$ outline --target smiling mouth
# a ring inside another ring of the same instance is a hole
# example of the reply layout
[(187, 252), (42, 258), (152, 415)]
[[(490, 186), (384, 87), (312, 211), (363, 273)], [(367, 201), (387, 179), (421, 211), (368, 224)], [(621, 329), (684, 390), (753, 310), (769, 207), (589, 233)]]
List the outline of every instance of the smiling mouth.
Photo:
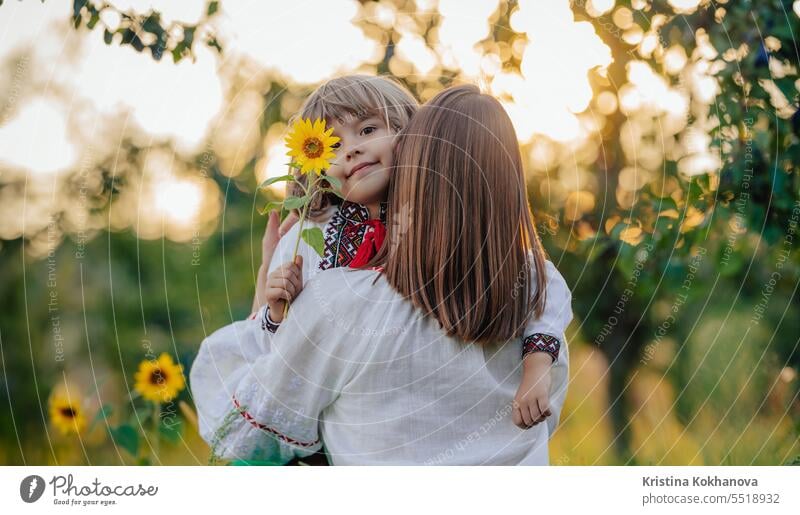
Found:
[(348, 178), (363, 170), (372, 166), (378, 164), (378, 162), (370, 162), (368, 163), (363, 163), (358, 165), (354, 168), (353, 168), (348, 176)]

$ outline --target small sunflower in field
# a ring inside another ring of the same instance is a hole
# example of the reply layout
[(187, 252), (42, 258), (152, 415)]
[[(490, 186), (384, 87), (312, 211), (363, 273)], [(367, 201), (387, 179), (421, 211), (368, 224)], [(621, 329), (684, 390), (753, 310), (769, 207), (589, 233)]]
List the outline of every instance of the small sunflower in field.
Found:
[(185, 387), (185, 382), (182, 365), (175, 364), (169, 354), (163, 352), (157, 360), (145, 360), (140, 363), (139, 368), (134, 377), (135, 381), (135, 389), (146, 399), (157, 403), (168, 402), (176, 397)]
[(299, 119), (295, 121), (290, 132), (285, 141), (289, 151), (287, 155), (292, 157), (293, 161), (300, 169), (301, 173), (305, 174), (312, 171), (318, 174), (330, 167), (329, 160), (335, 157), (332, 146), (341, 140), (337, 137), (332, 135), (333, 131), (332, 127), (326, 129), (326, 121), (318, 118), (313, 122), (309, 119)]
[(56, 393), (51, 396), (49, 403), (49, 409), (50, 419), (54, 426), (64, 435), (81, 433), (86, 427), (86, 420), (83, 408), (79, 402), (62, 393)]

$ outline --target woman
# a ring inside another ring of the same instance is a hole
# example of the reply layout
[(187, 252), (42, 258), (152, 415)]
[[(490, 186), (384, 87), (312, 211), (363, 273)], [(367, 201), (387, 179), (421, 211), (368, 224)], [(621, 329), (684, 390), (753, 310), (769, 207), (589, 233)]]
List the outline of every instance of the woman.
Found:
[[(390, 206), (386, 243), (367, 270), (337, 269), (324, 271), (308, 282), (292, 306), (291, 313), (267, 346), (258, 321), (241, 321), (222, 328), (204, 341), (190, 377), (199, 414), (201, 435), (212, 445), (212, 451), (223, 457), (286, 462), (324, 447), (333, 464), (548, 464), (547, 442), (557, 423), (567, 388), (568, 352), (563, 332), (572, 317), (569, 289), (552, 263), (546, 262), (528, 210), (518, 144), (510, 120), (498, 102), (469, 85), (444, 90), (418, 112), (399, 139), (389, 200)], [(562, 343), (556, 362), (547, 353), (535, 353), (535, 366), (548, 367), (549, 373), (542, 375), (550, 394), (549, 409), (526, 431), (514, 426), (513, 399), (521, 374), (521, 335), (530, 317), (546, 313), (553, 321), (551, 333)]]

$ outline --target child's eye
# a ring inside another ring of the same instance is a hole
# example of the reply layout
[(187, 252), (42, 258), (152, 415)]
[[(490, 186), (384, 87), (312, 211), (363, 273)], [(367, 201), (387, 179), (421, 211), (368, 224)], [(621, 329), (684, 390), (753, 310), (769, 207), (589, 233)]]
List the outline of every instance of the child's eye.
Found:
[(361, 132), (362, 135), (368, 135), (372, 133), (376, 130), (376, 127), (372, 126), (367, 126), (362, 129)]
[(336, 149), (340, 148), (341, 144), (341, 142), (337, 142), (333, 144), (332, 143), (331, 148), (335, 150)]

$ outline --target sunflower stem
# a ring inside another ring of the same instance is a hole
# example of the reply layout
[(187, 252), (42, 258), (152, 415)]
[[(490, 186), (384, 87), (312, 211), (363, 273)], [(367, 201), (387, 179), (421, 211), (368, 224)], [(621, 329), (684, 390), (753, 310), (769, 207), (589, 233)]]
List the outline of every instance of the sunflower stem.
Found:
[[(291, 262), (294, 263), (298, 252), (300, 242), (302, 238), (303, 227), (308, 211), (308, 207), (311, 203), (316, 192), (313, 188), (319, 180), (318, 174), (311, 183), (308, 189), (312, 191), (312, 195), (305, 204), (299, 220), (299, 229), (292, 256)], [(287, 317), (290, 304), (290, 301), (287, 300), (285, 304), (282, 321), (285, 321)]]
[(153, 450), (153, 465), (155, 465), (158, 458), (159, 446), (159, 434), (160, 412), (160, 405), (159, 401), (154, 403), (153, 418), (153, 431), (154, 429), (152, 446)]

